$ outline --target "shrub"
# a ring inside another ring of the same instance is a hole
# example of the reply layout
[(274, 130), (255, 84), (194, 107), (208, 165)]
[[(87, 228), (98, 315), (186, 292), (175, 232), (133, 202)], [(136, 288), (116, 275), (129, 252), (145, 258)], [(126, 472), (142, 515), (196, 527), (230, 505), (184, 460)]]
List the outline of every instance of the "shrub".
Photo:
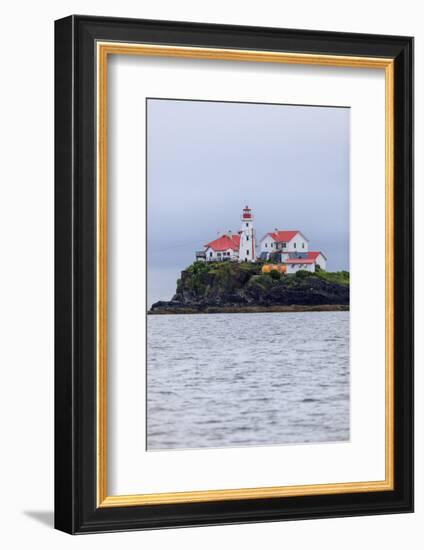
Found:
[(279, 280), (281, 277), (281, 275), (279, 271), (275, 270), (271, 270), (269, 274), (270, 277), (275, 280)]
[(296, 272), (296, 277), (300, 279), (304, 279), (311, 276), (311, 274), (309, 271), (305, 270), (300, 270)]
[(269, 274), (258, 274), (260, 275), (255, 275), (250, 278), (247, 284), (249, 286), (253, 286), (258, 285), (264, 289), (270, 288), (271, 285), (272, 287), (272, 282), (270, 277)]
[(196, 275), (202, 273), (208, 272), (209, 270), (209, 266), (207, 262), (200, 261), (196, 261), (186, 270)]

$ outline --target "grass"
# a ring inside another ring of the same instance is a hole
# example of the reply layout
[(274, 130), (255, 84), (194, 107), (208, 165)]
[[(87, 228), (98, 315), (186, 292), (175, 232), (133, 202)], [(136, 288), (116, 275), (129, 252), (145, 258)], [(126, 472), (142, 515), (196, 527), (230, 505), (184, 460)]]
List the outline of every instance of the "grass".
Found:
[(212, 278), (214, 282), (229, 287), (241, 285), (248, 283), (253, 284), (258, 284), (264, 288), (269, 287), (271, 283), (277, 283), (281, 280), (290, 286), (299, 280), (306, 280), (310, 278), (318, 278), (329, 283), (349, 286), (349, 271), (328, 272), (323, 270), (319, 270), (313, 273), (302, 270), (293, 275), (281, 275), (275, 271), (263, 274), (261, 270), (263, 262), (249, 263), (250, 262), (240, 263), (227, 261), (225, 262), (202, 262), (196, 261), (185, 270), (190, 275), (189, 280), (189, 286), (193, 289), (204, 291), (205, 285), (210, 284)]
[(330, 283), (340, 284), (341, 285), (348, 286), (350, 282), (350, 275), (348, 271), (329, 272), (321, 270), (310, 275), (312, 275), (322, 279)]

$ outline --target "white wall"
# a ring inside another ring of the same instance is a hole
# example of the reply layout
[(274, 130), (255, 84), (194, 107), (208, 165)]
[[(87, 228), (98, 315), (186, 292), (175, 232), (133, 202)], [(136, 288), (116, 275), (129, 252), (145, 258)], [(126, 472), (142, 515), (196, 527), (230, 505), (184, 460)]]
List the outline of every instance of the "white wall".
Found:
[(287, 270), (287, 274), (292, 274), (302, 270), (304, 271), (315, 272), (315, 264), (311, 263), (309, 264), (286, 264)]
[[(231, 249), (225, 250), (226, 251), (217, 252), (211, 248), (206, 249), (206, 260), (209, 261), (212, 259), (220, 259), (225, 258), (232, 259), (232, 260), (238, 257), (236, 253)], [(211, 251), (212, 252), (212, 256), (210, 256)]]
[(248, 261), (250, 262), (256, 259), (256, 246), (254, 235), (254, 231), (252, 223), (244, 221), (242, 225), (240, 236), (239, 257), (239, 261)]
[[(286, 247), (280, 250), (287, 252), (308, 252), (309, 248), (307, 239), (303, 235), (298, 233), (289, 241), (287, 241)], [(274, 252), (277, 250), (275, 241), (269, 234), (260, 242), (260, 252)], [(302, 244), (304, 245), (302, 248)]]
[(274, 241), (270, 235), (266, 235), (260, 243), (260, 253), (265, 252), (269, 253), (271, 252), (275, 252), (276, 250), (275, 246)]
[[(211, 2), (160, 0), (142, 2), (102, 0), (48, 1), (33, 2), (17, 0), (3, 4), (0, 121), (2, 159), (0, 166), (0, 226), (2, 261), (0, 293), (1, 329), (0, 364), (3, 377), (0, 386), (0, 401), (2, 425), (0, 483), (2, 494), (0, 501), (1, 541), (5, 548), (39, 547), (45, 549), (91, 548), (162, 548), (209, 549), (238, 547), (248, 549), (262, 547), (324, 550), (365, 548), (374, 549), (422, 548), (424, 513), (424, 404), (422, 397), (424, 385), (424, 339), (418, 338), (416, 358), (416, 426), (416, 514), (405, 515), (338, 519), (101, 535), (72, 538), (50, 528), (53, 486), (53, 191), (53, 20), (71, 13), (168, 19), (359, 32), (416, 35), (416, 201), (419, 209), (424, 203), (423, 182), (423, 151), (424, 43), (423, 15), (420, 2), (387, 0), (381, 1), (357, 0), (346, 5), (330, 0), (294, 2), (270, 1), (256, 2), (217, 0)], [(416, 288), (418, 336), (424, 331), (424, 303), (422, 284)], [(424, 216), (417, 216), (416, 243), (424, 239)], [(424, 256), (420, 252), (416, 260), (418, 282), (424, 279)]]
[(317, 257), (315, 261), (315, 263), (321, 267), (321, 269), (326, 270), (326, 261), (323, 255), (320, 253)]
[[(288, 244), (286, 248), (287, 252), (308, 252), (308, 242), (305, 237), (301, 234), (299, 233), (298, 232)], [(302, 248), (302, 244), (304, 245)]]

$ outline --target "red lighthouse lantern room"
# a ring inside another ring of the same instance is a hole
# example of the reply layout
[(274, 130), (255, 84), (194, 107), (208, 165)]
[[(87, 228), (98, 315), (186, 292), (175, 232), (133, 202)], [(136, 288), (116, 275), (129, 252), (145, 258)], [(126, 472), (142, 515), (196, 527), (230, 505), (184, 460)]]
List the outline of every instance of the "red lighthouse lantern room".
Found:
[(252, 218), (251, 209), (246, 205), (244, 209), (243, 210), (242, 219), (245, 220), (252, 220)]

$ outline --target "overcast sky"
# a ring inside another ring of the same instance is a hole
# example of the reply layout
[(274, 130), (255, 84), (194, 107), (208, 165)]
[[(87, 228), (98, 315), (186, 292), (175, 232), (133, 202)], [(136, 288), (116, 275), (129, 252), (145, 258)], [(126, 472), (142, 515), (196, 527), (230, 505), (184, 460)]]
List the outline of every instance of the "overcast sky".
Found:
[(148, 305), (160, 299), (169, 300), (175, 292), (175, 284), (181, 270), (192, 263), (195, 251), (222, 232), (240, 230), (240, 211), (246, 203), (252, 208), (257, 241), (267, 232), (275, 228), (300, 230), (310, 240), (310, 250), (321, 250), (328, 258), (327, 270), (334, 271), (349, 268), (349, 108), (339, 108), (284, 105), (272, 105), (151, 99), (147, 101), (148, 223)]

